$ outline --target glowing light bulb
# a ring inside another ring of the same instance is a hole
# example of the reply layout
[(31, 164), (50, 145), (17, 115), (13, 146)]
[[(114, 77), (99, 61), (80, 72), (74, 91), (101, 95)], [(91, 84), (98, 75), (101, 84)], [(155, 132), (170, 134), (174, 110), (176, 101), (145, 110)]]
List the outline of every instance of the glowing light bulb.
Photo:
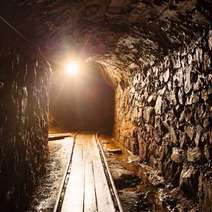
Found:
[(65, 69), (66, 73), (72, 76), (74, 76), (78, 74), (79, 70), (79, 64), (75, 62), (69, 62), (65, 65)]

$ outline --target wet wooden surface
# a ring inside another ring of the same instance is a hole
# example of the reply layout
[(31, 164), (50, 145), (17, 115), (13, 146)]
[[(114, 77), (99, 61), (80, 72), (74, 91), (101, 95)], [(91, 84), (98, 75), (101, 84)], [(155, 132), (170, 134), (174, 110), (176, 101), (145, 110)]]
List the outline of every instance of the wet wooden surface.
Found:
[(63, 139), (67, 137), (72, 137), (75, 135), (72, 133), (51, 133), (50, 135), (49, 133), (48, 140), (50, 141), (54, 140)]
[(73, 154), (71, 165), (71, 172), (67, 186), (66, 192), (64, 196), (64, 200), (62, 206), (62, 212), (96, 212), (94, 211), (103, 212), (115, 212), (115, 207), (111, 195), (110, 189), (108, 185), (100, 155), (98, 147), (94, 135), (78, 135), (76, 138)]

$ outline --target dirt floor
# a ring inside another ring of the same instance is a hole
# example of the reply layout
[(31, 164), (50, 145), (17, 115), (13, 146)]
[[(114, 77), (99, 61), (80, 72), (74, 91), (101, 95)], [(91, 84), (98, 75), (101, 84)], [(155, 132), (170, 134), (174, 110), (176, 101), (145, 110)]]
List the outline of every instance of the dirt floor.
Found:
[(177, 188), (173, 188), (172, 184), (167, 184), (164, 179), (157, 170), (152, 169), (152, 168), (145, 164), (140, 163), (138, 156), (133, 155), (120, 144), (112, 139), (102, 136), (100, 138), (111, 173), (115, 183), (124, 212), (165, 212), (169, 211), (174, 212), (197, 212), (199, 211), (194, 203), (186, 199), (183, 195)]
[(33, 194), (33, 199), (31, 205), (31, 206), (28, 210), (28, 212), (52, 212), (54, 207), (57, 196), (58, 191), (61, 184), (62, 178), (64, 174), (66, 167), (70, 157), (71, 151), (70, 152), (71, 146), (70, 137), (65, 139), (50, 141), (49, 142), (49, 157), (48, 161), (46, 165), (46, 172), (44, 176), (40, 179), (40, 182), (35, 191)]

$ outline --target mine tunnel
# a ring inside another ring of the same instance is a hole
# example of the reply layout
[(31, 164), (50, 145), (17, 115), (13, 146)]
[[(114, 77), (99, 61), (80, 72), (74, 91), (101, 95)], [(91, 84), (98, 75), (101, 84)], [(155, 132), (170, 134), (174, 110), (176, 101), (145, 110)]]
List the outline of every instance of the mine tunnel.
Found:
[[(51, 119), (49, 127), (49, 131), (59, 130), (60, 131), (70, 131), (97, 132), (112, 135), (114, 123), (115, 91), (113, 85), (110, 81), (109, 77), (105, 76), (105, 70), (100, 64), (96, 63), (91, 64), (91, 63), (72, 64), (73, 62), (69, 61), (65, 66), (69, 66), (71, 62), (71, 66), (65, 68), (69, 70), (55, 72), (50, 81), (50, 86), (49, 91), (50, 101), (49, 112)], [(75, 73), (71, 72), (74, 67)]]
[(2, 0), (0, 4), (0, 163), (0, 211), (7, 212), (43, 211), (62, 212), (74, 211), (123, 212), (179, 212), (212, 212), (212, 40), (212, 0), (79, 0), (75, 1), (59, 0)]

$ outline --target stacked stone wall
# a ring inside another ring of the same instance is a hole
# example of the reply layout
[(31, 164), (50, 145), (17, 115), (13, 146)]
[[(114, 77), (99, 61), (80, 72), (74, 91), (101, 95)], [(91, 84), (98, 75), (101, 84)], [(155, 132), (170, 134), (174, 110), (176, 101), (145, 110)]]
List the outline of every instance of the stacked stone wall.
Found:
[(180, 188), (191, 198), (200, 201), (204, 211), (208, 211), (212, 210), (211, 194), (212, 186), (212, 132), (211, 128), (212, 124), (211, 116), (212, 110), (212, 34), (210, 30), (205, 36), (186, 48), (171, 53), (162, 60), (156, 64), (152, 60), (152, 63), (134, 71), (134, 73), (129, 81), (129, 85), (125, 88), (119, 85), (116, 94), (116, 123), (115, 132), (116, 138), (135, 154), (139, 155), (142, 162), (146, 162), (155, 168), (160, 169), (163, 176), (175, 186)]

